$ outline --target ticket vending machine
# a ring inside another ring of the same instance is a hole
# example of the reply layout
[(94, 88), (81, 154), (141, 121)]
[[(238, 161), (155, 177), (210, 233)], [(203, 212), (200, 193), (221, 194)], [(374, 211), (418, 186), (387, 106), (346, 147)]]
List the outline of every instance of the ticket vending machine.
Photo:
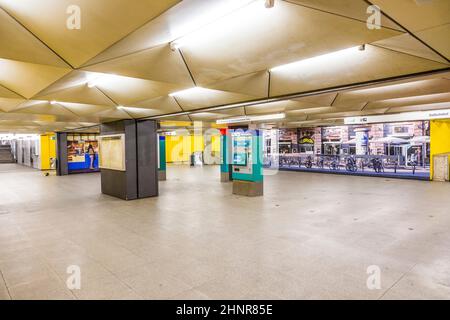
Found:
[(262, 132), (258, 130), (251, 129), (247, 130), (237, 129), (239, 130), (230, 130), (231, 146), (231, 165), (233, 185), (233, 194), (248, 196), (263, 196), (263, 155)]

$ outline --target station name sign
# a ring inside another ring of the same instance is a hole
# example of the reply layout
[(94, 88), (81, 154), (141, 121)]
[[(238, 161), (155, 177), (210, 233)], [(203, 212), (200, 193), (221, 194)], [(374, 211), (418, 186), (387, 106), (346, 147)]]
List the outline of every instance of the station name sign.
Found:
[(442, 119), (450, 119), (450, 108), (445, 110), (424, 111), (416, 112), (412, 112), (396, 114), (384, 115), (365, 116), (355, 117), (348, 117), (344, 119), (344, 123), (348, 125), (355, 124), (362, 124), (377, 123), (388, 122), (411, 121), (427, 120)]

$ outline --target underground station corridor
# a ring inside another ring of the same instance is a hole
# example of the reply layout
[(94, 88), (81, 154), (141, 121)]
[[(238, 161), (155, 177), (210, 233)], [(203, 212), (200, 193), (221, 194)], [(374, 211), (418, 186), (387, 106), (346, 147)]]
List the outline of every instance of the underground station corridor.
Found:
[[(161, 319), (179, 319), (252, 317), (289, 319), (287, 312), (297, 312), (310, 300), (376, 300), (380, 305), (388, 300), (450, 300), (450, 0), (385, 0), (78, 0), (0, 0), (0, 306), (18, 306), (25, 300), (141, 300), (162, 313)], [(334, 306), (313, 309), (333, 311)]]

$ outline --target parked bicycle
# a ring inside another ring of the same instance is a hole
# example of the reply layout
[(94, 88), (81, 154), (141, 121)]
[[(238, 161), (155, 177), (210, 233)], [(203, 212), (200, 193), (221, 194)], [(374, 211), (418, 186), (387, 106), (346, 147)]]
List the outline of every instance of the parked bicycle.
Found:
[(349, 156), (351, 157), (347, 157), (346, 162), (346, 166), (345, 166), (347, 171), (352, 172), (356, 172), (358, 170), (356, 160), (353, 156)]
[(323, 157), (318, 157), (316, 162), (316, 166), (321, 169), (325, 168), (324, 167), (324, 161)]
[(313, 165), (312, 157), (310, 156), (309, 155), (306, 159), (305, 163), (304, 164), (306, 168), (311, 169)]
[(372, 167), (376, 173), (380, 173), (384, 171), (382, 159), (378, 158), (374, 158), (370, 161), (372, 162)]
[(335, 171), (339, 169), (339, 162), (337, 158), (333, 158), (329, 164), (329, 166), (330, 170), (331, 170)]

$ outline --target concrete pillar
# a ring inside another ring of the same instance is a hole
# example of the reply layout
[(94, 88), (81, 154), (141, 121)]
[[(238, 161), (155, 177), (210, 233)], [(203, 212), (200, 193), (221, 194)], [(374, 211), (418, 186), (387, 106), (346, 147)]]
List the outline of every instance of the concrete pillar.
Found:
[(56, 164), (57, 170), (56, 172), (58, 176), (68, 175), (68, 165), (67, 144), (67, 133), (63, 132), (58, 132), (56, 135)]
[[(121, 120), (113, 122), (102, 124), (100, 137), (101, 183), (102, 193), (127, 200), (156, 196), (158, 195), (158, 171), (156, 121), (152, 120)], [(124, 160), (124, 165), (119, 168), (111, 165), (111, 159), (106, 158), (108, 151), (114, 159), (113, 164), (121, 163), (121, 156)], [(116, 140), (113, 144), (107, 140)]]

